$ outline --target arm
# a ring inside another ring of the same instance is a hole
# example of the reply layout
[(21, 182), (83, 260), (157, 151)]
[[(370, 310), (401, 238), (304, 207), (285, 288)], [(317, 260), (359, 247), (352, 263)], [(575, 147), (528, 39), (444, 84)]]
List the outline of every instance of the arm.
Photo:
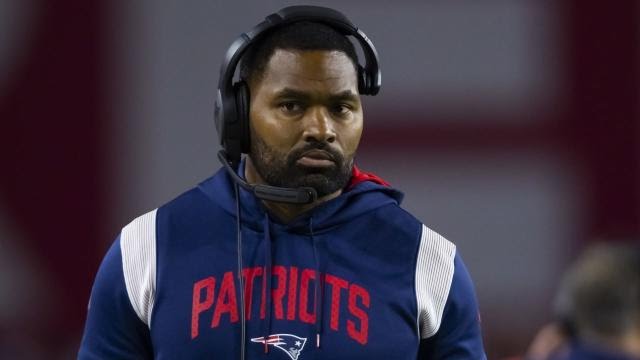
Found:
[(477, 302), (471, 279), (465, 266), (460, 257), (456, 254), (454, 260), (454, 271), (450, 289), (444, 309), (440, 326), (436, 333), (430, 337), (422, 340), (420, 344), (419, 359), (427, 360), (456, 359), (482, 360), (486, 358), (483, 347), (480, 325), (480, 320)]
[(149, 331), (148, 327), (138, 316), (134, 310), (128, 296), (124, 277), (120, 241), (119, 236), (107, 253), (101, 265), (93, 285), (85, 328), (78, 356), (79, 359), (141, 359), (152, 358), (152, 350)]

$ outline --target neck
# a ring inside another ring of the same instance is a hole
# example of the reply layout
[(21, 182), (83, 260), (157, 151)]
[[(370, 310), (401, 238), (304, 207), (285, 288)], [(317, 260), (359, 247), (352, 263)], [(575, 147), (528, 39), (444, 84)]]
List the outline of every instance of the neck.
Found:
[[(335, 191), (336, 192), (320, 197), (315, 201), (309, 204), (297, 204), (281, 203), (270, 201), (263, 201), (263, 203), (270, 213), (284, 223), (288, 223), (300, 215), (308, 211), (325, 202), (335, 198), (341, 194), (342, 190)], [(259, 184), (270, 185), (260, 176), (250, 158), (251, 157), (246, 157), (245, 166), (245, 179), (252, 184)]]

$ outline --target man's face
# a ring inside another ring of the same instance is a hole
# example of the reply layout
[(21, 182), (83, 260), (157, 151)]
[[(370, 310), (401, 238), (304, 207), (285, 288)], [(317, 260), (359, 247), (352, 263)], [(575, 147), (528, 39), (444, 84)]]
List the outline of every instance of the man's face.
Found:
[(250, 157), (259, 175), (267, 184), (283, 187), (294, 187), (309, 186), (315, 188), (320, 197), (334, 193), (344, 187), (350, 178), (353, 160), (361, 136), (363, 123), (362, 109), (358, 92), (356, 71), (349, 57), (342, 52), (317, 50), (310, 51), (277, 49), (268, 63), (262, 77), (250, 85), (251, 95), (250, 117), (251, 141)]

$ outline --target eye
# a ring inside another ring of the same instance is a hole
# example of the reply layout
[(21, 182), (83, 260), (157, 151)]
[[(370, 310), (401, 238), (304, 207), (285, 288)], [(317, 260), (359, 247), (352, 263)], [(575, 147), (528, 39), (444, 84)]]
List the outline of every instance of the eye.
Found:
[(342, 103), (338, 104), (336, 104), (332, 107), (331, 111), (335, 114), (341, 116), (345, 116), (351, 113), (352, 109), (350, 105)]
[(292, 115), (301, 113), (303, 111), (303, 107), (301, 103), (300, 102), (292, 101), (286, 101), (279, 104), (279, 106), (280, 110), (286, 114)]

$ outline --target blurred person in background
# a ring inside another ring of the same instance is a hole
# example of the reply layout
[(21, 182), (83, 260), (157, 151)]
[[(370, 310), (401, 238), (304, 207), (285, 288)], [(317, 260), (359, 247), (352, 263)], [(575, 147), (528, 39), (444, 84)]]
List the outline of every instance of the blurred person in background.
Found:
[(599, 244), (591, 247), (573, 264), (563, 278), (556, 300), (556, 315), (558, 322), (544, 327), (532, 342), (527, 359), (536, 360), (640, 360), (640, 247), (636, 244)]

